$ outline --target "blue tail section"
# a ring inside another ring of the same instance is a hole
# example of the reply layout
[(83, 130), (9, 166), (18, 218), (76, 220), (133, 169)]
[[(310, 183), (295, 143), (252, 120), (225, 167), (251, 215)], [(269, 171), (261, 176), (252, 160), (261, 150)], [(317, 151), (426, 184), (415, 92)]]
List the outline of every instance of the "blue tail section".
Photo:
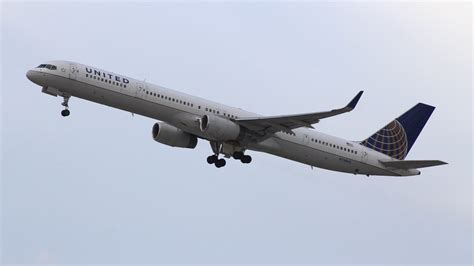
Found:
[(365, 140), (361, 142), (361, 144), (372, 149), (390, 156), (396, 159), (402, 160), (405, 159), (408, 153), (430, 117), (435, 108), (435, 107), (421, 103), (419, 103), (390, 123)]

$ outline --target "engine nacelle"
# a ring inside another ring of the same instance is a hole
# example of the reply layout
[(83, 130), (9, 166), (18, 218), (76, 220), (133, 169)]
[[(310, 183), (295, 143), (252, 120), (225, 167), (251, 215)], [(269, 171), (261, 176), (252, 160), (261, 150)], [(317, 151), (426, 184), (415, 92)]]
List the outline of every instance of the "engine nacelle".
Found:
[(227, 119), (212, 115), (204, 115), (201, 119), (200, 130), (212, 139), (220, 141), (237, 140), (241, 132), (241, 127), (237, 124)]
[(183, 131), (173, 126), (163, 122), (155, 123), (152, 129), (152, 136), (154, 140), (160, 143), (174, 147), (187, 148), (195, 149), (197, 142), (197, 138), (196, 136)]

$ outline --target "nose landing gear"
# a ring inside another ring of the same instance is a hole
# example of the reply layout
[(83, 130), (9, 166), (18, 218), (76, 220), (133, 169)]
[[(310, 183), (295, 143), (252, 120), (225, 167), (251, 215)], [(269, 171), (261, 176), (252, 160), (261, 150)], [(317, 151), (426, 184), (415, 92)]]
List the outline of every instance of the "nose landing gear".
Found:
[(70, 111), (67, 109), (65, 109), (61, 111), (61, 115), (64, 117), (66, 117), (70, 115)]
[(65, 109), (61, 111), (61, 115), (64, 117), (66, 117), (70, 115), (70, 111), (68, 110), (69, 106), (68, 107), (68, 102), (71, 96), (69, 95), (63, 95), (63, 99), (64, 99), (61, 105), (65, 107)]

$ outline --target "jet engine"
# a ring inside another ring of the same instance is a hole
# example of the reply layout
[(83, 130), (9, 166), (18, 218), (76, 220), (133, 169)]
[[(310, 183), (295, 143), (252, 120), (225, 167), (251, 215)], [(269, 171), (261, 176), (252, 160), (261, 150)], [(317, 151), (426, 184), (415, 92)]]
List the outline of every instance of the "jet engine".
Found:
[(242, 132), (241, 127), (237, 124), (227, 119), (212, 115), (204, 115), (201, 119), (200, 126), (200, 130), (205, 134), (211, 138), (211, 139), (220, 141), (237, 140)]
[(152, 131), (152, 136), (154, 140), (160, 143), (174, 147), (187, 148), (194, 149), (197, 144), (197, 138), (196, 136), (183, 131), (173, 126), (163, 122), (158, 122), (153, 125)]

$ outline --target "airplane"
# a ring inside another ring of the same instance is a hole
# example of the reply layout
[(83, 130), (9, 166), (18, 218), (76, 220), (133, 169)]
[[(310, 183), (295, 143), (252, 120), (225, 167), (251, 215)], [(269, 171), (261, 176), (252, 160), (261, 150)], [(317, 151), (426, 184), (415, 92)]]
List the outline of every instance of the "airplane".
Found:
[(344, 107), (326, 111), (291, 115), (271, 116), (264, 116), (197, 97), (87, 65), (66, 61), (51, 61), (42, 64), (28, 71), (26, 75), (29, 80), (42, 87), (43, 93), (63, 98), (61, 115), (65, 117), (70, 115), (68, 100), (73, 96), (158, 120), (152, 127), (152, 138), (157, 142), (174, 147), (194, 149), (199, 139), (209, 141), (213, 154), (206, 158), (208, 163), (220, 168), (226, 165), (225, 158), (239, 160), (244, 164), (251, 163), (252, 157), (245, 152), (252, 151), (267, 153), (311, 166), (339, 172), (372, 176), (412, 176), (421, 174), (419, 168), (448, 164), (438, 160), (405, 160), (414, 143), (431, 115), (435, 107), (420, 102), (363, 141), (351, 141), (315, 131), (313, 125), (324, 119), (352, 111), (363, 94), (362, 90)]

